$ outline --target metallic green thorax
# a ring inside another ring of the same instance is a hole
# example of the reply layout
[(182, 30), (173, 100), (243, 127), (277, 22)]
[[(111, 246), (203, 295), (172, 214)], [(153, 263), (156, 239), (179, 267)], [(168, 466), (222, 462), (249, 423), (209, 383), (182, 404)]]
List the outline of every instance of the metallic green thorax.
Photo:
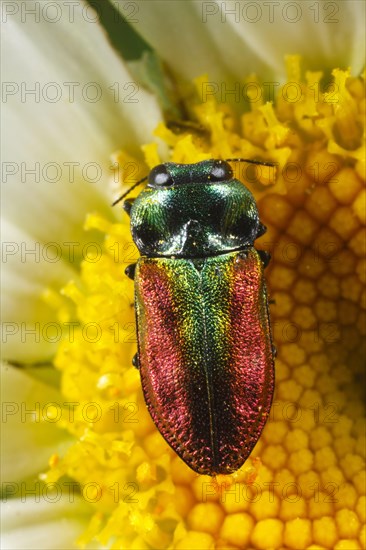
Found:
[(131, 210), (131, 227), (134, 240), (142, 255), (150, 256), (168, 256), (192, 258), (203, 257), (240, 249), (247, 246), (251, 246), (257, 235), (259, 226), (258, 212), (253, 195), (240, 181), (232, 178), (232, 174), (224, 174), (223, 180), (219, 181), (210, 175), (214, 161), (204, 161), (193, 165), (165, 164), (168, 181), (163, 183), (149, 182), (149, 186), (143, 190), (134, 203)]

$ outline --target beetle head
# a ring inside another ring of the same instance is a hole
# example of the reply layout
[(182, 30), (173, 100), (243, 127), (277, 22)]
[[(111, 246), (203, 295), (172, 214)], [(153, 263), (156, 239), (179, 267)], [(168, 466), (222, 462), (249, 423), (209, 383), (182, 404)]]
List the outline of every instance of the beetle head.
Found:
[(134, 240), (142, 255), (150, 256), (203, 257), (227, 252), (252, 245), (257, 234), (259, 226), (258, 213), (254, 197), (241, 182), (233, 178), (233, 172), (230, 165), (224, 160), (206, 160), (195, 164), (183, 164), (167, 163), (159, 165), (152, 169), (148, 177), (148, 185), (135, 200), (131, 209), (131, 229)]

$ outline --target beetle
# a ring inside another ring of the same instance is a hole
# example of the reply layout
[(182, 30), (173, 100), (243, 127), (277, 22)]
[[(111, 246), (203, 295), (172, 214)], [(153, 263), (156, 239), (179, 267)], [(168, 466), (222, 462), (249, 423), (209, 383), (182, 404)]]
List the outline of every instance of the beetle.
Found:
[[(141, 255), (136, 263), (126, 267), (126, 274), (134, 280), (138, 350), (133, 362), (140, 372), (143, 392), (147, 407), (156, 426), (166, 441), (186, 464), (197, 473), (211, 476), (233, 473), (241, 467), (257, 442), (269, 415), (274, 389), (274, 348), (272, 344), (267, 294), (263, 271), (269, 260), (269, 254), (255, 249), (253, 241), (267, 230), (260, 221), (255, 199), (247, 187), (234, 177), (229, 161), (239, 160), (259, 164), (271, 164), (245, 159), (211, 160), (190, 164), (163, 163), (153, 168), (147, 178), (136, 183), (133, 187), (148, 179), (148, 184), (135, 199), (125, 199), (123, 206), (130, 216), (132, 237)], [(132, 188), (114, 203), (118, 202), (130, 192)]]

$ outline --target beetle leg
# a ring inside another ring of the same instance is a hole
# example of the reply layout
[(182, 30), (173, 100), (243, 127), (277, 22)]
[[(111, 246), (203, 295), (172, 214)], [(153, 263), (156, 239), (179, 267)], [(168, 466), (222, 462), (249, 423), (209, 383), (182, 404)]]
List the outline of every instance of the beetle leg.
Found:
[(137, 369), (141, 368), (140, 367), (138, 357), (138, 353), (137, 353), (133, 356), (132, 361), (132, 365)]
[(133, 280), (134, 278), (136, 266), (138, 264), (134, 263), (133, 264), (129, 264), (125, 269), (125, 273), (127, 276), (128, 277)]
[(263, 224), (260, 221), (257, 232), (256, 237), (257, 238), (261, 236), (266, 233), (267, 229), (267, 227)]
[(272, 353), (274, 358), (277, 357), (277, 350), (276, 346), (272, 344)]
[(271, 258), (271, 256), (269, 252), (263, 250), (259, 250), (257, 251), (259, 255), (264, 267), (267, 267)]
[(133, 198), (129, 198), (131, 199), (127, 199), (124, 201), (122, 206), (125, 211), (129, 216), (133, 203), (136, 200)]

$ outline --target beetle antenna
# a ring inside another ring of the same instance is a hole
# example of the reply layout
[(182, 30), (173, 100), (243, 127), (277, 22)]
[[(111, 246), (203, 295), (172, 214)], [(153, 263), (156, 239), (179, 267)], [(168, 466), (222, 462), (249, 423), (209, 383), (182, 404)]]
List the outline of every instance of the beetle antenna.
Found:
[(241, 158), (232, 158), (228, 159), (225, 159), (226, 161), (231, 162), (245, 162), (253, 164), (260, 165), (275, 167), (277, 165), (275, 164), (270, 162), (254, 160), (253, 159)]
[(146, 180), (148, 176), (145, 176), (145, 177), (138, 181), (134, 184), (124, 193), (117, 199), (112, 203), (112, 206), (114, 206), (117, 204), (123, 199), (135, 188)]

